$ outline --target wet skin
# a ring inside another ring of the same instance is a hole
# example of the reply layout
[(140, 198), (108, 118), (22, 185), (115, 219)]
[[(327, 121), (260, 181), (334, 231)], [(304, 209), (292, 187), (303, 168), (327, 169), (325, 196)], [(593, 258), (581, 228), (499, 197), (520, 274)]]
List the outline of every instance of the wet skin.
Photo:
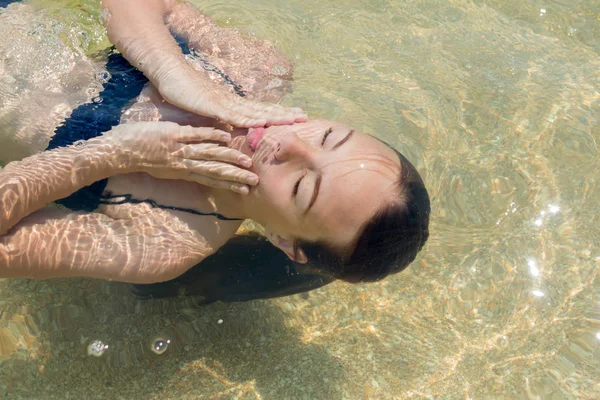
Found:
[(253, 157), (253, 170), (260, 178), (259, 185), (251, 189), (249, 196), (239, 196), (239, 205), (247, 217), (259, 222), (272, 234), (291, 240), (298, 238), (308, 241), (325, 241), (341, 249), (352, 244), (363, 226), (378, 209), (398, 197), (396, 186), (400, 169), (398, 158), (392, 150), (379, 141), (368, 135), (336, 122), (321, 120), (312, 120), (305, 123), (299, 123), (289, 126), (273, 126), (266, 129), (254, 153), (245, 142), (240, 149)]
[[(295, 240), (325, 240), (339, 247), (349, 247), (364, 224), (373, 213), (396, 196), (394, 187), (398, 174), (398, 162), (393, 151), (373, 138), (340, 124), (324, 121), (311, 121), (288, 126), (267, 128), (254, 154), (242, 135), (231, 143), (253, 157), (253, 169), (262, 181), (246, 197), (223, 189), (214, 189), (191, 182), (159, 179), (140, 173), (111, 176), (106, 189), (114, 195), (130, 195), (136, 199), (150, 199), (163, 205), (209, 212), (217, 212), (231, 218), (251, 218), (264, 225), (270, 240), (287, 253)], [(63, 276), (85, 276), (141, 283), (162, 281), (176, 277), (218, 249), (233, 236), (240, 223), (175, 211), (167, 211), (150, 207), (146, 204), (125, 204), (102, 207), (93, 213), (75, 213), (64, 210), (42, 210), (22, 221), (10, 234), (2, 237), (0, 247), (26, 249), (17, 259), (6, 261), (7, 265), (16, 267), (7, 275), (43, 278)], [(212, 126), (215, 122), (168, 105), (150, 85), (142, 96), (125, 112), (122, 122), (168, 120), (186, 125)], [(228, 73), (235, 79), (235, 68)], [(46, 245), (46, 250), (40, 253), (42, 243)], [(265, 72), (265, 83), (270, 75)]]

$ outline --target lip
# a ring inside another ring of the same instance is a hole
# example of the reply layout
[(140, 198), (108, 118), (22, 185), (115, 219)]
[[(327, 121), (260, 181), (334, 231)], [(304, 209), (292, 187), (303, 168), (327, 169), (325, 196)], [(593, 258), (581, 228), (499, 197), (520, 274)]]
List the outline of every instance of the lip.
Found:
[(265, 129), (264, 127), (260, 127), (258, 128), (251, 128), (248, 130), (247, 137), (249, 144), (250, 148), (255, 152), (257, 151), (258, 147), (259, 144), (264, 134)]
[(256, 145), (255, 153), (252, 156), (253, 161), (257, 170), (260, 170), (262, 166), (270, 160), (274, 152), (274, 143), (267, 138), (265, 138), (269, 136), (266, 131), (260, 139)]
[[(261, 154), (261, 149), (264, 150), (263, 148), (265, 144), (265, 141), (267, 144), (271, 141), (267, 139), (269, 136), (268, 132), (269, 128), (270, 127), (266, 127), (262, 132), (256, 143), (255, 148), (255, 154), (259, 155), (260, 152)], [(262, 156), (267, 155), (266, 153)]]
[(263, 132), (257, 142), (255, 148), (255, 152), (259, 151), (264, 141), (265, 132)]

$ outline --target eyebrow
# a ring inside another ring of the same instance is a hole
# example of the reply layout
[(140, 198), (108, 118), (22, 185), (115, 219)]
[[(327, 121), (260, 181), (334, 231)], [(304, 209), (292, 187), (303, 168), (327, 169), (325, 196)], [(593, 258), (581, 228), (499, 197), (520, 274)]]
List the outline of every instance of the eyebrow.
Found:
[[(314, 190), (311, 199), (307, 208), (303, 215), (307, 214), (315, 203), (318, 196), (322, 180), (322, 174), (320, 171), (315, 182)], [(350, 130), (347, 135), (343, 139), (333, 146), (331, 150), (336, 150), (350, 139), (354, 133), (354, 130)]]
[(355, 131), (354, 130), (350, 130), (346, 136), (340, 141), (335, 145), (333, 146), (331, 150), (335, 150), (337, 149), (351, 138)]
[(313, 193), (311, 199), (307, 208), (303, 214), (304, 215), (306, 215), (310, 210), (316, 201), (320, 188), (322, 180), (322, 174), (323, 173), (319, 172), (316, 179)]

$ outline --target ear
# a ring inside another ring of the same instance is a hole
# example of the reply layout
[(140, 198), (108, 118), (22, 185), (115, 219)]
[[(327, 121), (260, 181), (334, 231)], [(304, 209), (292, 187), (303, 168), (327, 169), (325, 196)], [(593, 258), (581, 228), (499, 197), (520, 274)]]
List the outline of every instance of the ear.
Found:
[(302, 264), (306, 264), (308, 260), (301, 248), (294, 255), (294, 242), (277, 234), (274, 233), (267, 228), (265, 230), (265, 234), (267, 238), (272, 244), (280, 249), (294, 262)]

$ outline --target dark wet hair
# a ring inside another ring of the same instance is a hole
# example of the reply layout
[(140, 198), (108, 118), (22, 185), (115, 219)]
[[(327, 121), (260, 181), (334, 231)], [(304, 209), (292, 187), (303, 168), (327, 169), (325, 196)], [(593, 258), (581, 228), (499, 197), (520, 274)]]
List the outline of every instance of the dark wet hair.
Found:
[(376, 281), (384, 278), (390, 274), (402, 271), (412, 262), (427, 240), (429, 235), (430, 198), (420, 176), (415, 168), (402, 154), (394, 150), (400, 159), (401, 171), (397, 182), (398, 198), (386, 205), (365, 224), (354, 248), (350, 255), (333, 248), (328, 243), (318, 242), (314, 243), (296, 240), (296, 251), (302, 249), (308, 260), (309, 268), (326, 275), (352, 283)]

